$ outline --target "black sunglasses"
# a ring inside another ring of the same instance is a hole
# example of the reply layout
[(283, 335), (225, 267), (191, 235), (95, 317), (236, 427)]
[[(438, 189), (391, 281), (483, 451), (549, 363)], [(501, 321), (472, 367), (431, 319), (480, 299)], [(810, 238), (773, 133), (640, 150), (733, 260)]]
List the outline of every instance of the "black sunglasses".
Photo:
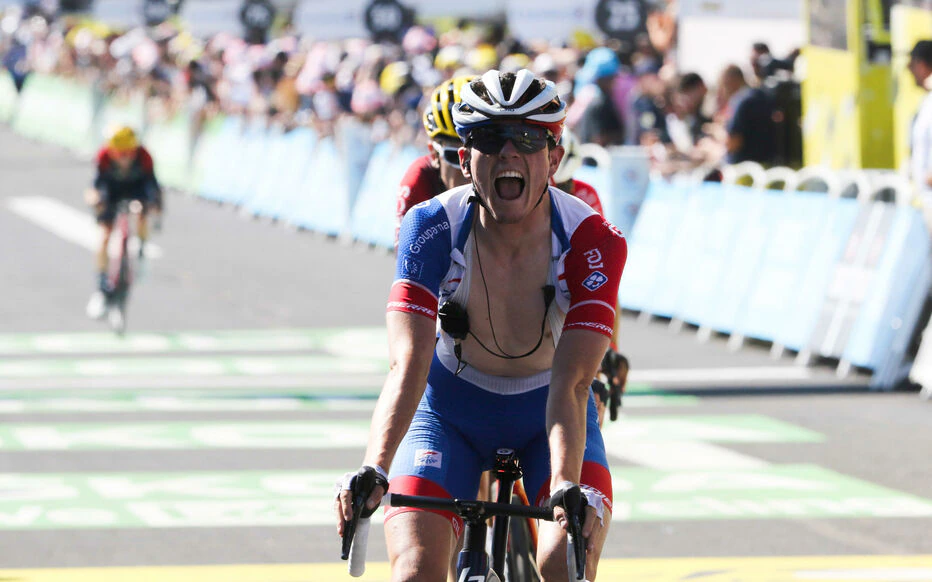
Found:
[(459, 167), (460, 163), (458, 151), (460, 147), (446, 147), (442, 146), (436, 142), (431, 142), (431, 146), (443, 161), (450, 165)]
[(498, 125), (477, 128), (470, 133), (467, 142), (467, 147), (474, 147), (484, 154), (499, 154), (507, 141), (511, 141), (519, 152), (525, 154), (530, 154), (538, 152), (549, 145), (555, 145), (551, 134), (545, 129), (541, 127), (524, 125)]

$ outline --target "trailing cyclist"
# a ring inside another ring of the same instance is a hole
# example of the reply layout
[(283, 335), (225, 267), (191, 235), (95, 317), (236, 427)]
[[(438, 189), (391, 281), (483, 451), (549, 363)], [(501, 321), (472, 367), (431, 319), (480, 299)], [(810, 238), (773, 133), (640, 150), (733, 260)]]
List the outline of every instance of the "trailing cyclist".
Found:
[[(460, 167), (470, 182), (414, 207), (401, 224), (395, 280), (386, 306), (391, 366), (373, 416), (364, 463), (388, 479), (391, 492), (468, 499), (475, 495), (482, 470), (490, 468), (498, 447), (514, 448), (522, 460), (526, 490), (537, 505), (580, 483), (589, 503), (583, 533), (588, 540), (587, 572), (593, 581), (611, 517), (612, 484), (590, 385), (612, 337), (618, 288), (627, 253), (626, 241), (619, 231), (579, 199), (548, 185), (564, 152), (558, 144), (566, 112), (554, 84), (523, 70), (509, 74), (493, 70), (461, 88), (461, 102), (453, 110), (453, 121), (465, 145), (459, 152)], [(462, 523), (456, 517), (431, 510), (392, 509), (386, 513), (385, 532), (393, 580), (444, 580)], [(541, 523), (536, 556), (545, 580), (566, 579), (566, 516), (556, 507), (557, 523)], [(350, 473), (337, 500), (338, 532), (352, 515)], [(368, 498), (367, 507), (374, 510), (387, 488), (382, 480)], [(438, 340), (435, 328), (439, 317), (442, 331)]]
[(427, 106), (422, 116), (423, 125), (429, 139), (428, 154), (416, 159), (409, 167), (400, 184), (396, 208), (396, 247), (400, 225), (405, 214), (415, 205), (432, 198), (449, 189), (469, 183), (460, 169), (458, 149), (463, 146), (452, 122), (452, 109), (455, 104), (460, 102), (460, 87), (473, 80), (476, 76), (462, 76), (449, 79), (436, 87), (432, 92)]
[(148, 234), (147, 212), (151, 207), (157, 211), (161, 208), (161, 189), (154, 172), (154, 164), (151, 155), (139, 142), (135, 131), (126, 125), (115, 130), (95, 158), (96, 174), (92, 188), (86, 196), (87, 203), (94, 207), (101, 234), (100, 241), (95, 258), (98, 276), (97, 287), (87, 307), (88, 317), (97, 318), (104, 316), (107, 295), (110, 291), (107, 274), (108, 256), (108, 247), (118, 206), (121, 200), (139, 200), (142, 204), (142, 211), (139, 215), (136, 232), (140, 241), (139, 259), (144, 259), (144, 249)]

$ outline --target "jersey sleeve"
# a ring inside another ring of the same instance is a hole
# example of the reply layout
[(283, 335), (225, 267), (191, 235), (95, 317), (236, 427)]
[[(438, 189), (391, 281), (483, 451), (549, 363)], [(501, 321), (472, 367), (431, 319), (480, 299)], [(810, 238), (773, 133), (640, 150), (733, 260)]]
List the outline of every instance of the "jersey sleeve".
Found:
[(581, 223), (571, 238), (571, 248), (564, 262), (564, 272), (570, 296), (570, 304), (562, 330), (577, 329), (586, 329), (612, 337), (618, 290), (627, 255), (627, 243), (620, 231), (600, 216), (592, 215)]
[(440, 285), (450, 266), (452, 246), (452, 233), (449, 219), (442, 205), (435, 199), (415, 206), (405, 215), (400, 229), (395, 278), (391, 290), (386, 311), (399, 311), (418, 314), (436, 320)]
[(395, 240), (397, 248), (399, 240), (400, 228), (403, 219), (410, 209), (419, 204), (432, 198), (441, 192), (436, 190), (435, 185), (436, 180), (432, 179), (430, 172), (435, 170), (430, 166), (429, 156), (422, 156), (414, 161), (408, 168), (399, 185), (396, 207), (396, 225)]

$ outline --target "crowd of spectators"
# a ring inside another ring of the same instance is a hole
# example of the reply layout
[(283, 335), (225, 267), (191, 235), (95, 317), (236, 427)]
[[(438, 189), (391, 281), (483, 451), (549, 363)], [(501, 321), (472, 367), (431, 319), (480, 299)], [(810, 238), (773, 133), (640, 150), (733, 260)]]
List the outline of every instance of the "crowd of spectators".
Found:
[(676, 67), (676, 0), (670, 0), (666, 8), (650, 15), (646, 33), (629, 47), (612, 40), (599, 45), (588, 34), (575, 34), (562, 45), (512, 39), (502, 23), (462, 21), (442, 32), (422, 24), (409, 29), (398, 43), (375, 43), (369, 40), (317, 41), (299, 36), (285, 23), (266, 44), (249, 44), (234, 34), (218, 34), (202, 40), (186, 32), (181, 24), (169, 22), (153, 28), (117, 29), (75, 17), (51, 18), (39, 12), (8, 9), (0, 18), (0, 55), (19, 88), (31, 72), (68, 76), (88, 82), (103, 95), (145, 95), (149, 119), (160, 119), (184, 110), (199, 122), (217, 113), (244, 115), (288, 128), (306, 124), (326, 136), (347, 125), (364, 130), (371, 143), (386, 139), (408, 142), (423, 140), (419, 113), (430, 90), (448, 77), (498, 68), (511, 71), (526, 67), (555, 83), (570, 106), (567, 123), (584, 142), (602, 145), (637, 145), (647, 148), (655, 171), (664, 174), (749, 160), (770, 164), (780, 161), (774, 147), (774, 125), (781, 117), (765, 80), (791, 73), (795, 54), (784, 60), (774, 58), (763, 44), (753, 45), (748, 59), (725, 67), (719, 79), (710, 80)]

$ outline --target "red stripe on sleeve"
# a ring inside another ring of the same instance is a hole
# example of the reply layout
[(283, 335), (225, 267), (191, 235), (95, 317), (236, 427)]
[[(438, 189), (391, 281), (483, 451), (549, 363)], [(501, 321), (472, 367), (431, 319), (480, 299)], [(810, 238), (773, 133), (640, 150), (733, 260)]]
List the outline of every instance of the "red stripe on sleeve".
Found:
[(438, 299), (426, 288), (410, 281), (400, 280), (394, 283), (391, 290), (387, 307), (387, 312), (398, 311), (410, 313), (416, 313), (435, 320), (437, 316)]

